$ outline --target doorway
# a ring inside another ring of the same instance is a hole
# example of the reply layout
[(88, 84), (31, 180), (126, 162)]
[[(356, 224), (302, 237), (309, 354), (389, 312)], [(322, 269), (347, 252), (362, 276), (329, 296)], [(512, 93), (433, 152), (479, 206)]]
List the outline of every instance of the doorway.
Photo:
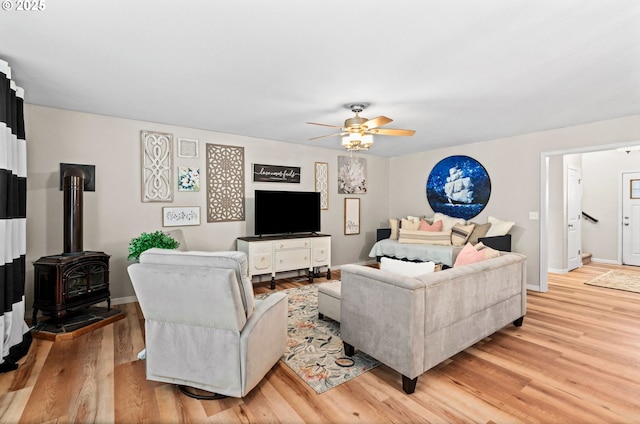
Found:
[[(617, 151), (631, 143), (583, 147), (543, 152), (540, 156), (540, 231), (539, 235), (540, 245), (539, 268), (540, 281), (536, 291), (544, 292), (548, 290), (548, 272), (555, 272), (549, 268), (549, 255), (556, 258), (564, 256), (567, 261), (567, 244), (560, 248), (558, 231), (565, 234), (564, 243), (567, 243), (566, 218), (567, 209), (557, 210), (558, 204), (555, 200), (559, 174), (550, 175), (550, 162), (557, 164), (558, 158), (567, 155), (581, 155), (583, 159), (585, 154), (592, 153), (605, 154), (614, 165), (603, 167), (595, 175), (585, 171), (584, 163), (576, 167), (581, 168), (582, 186), (585, 186), (586, 178), (590, 180), (589, 187), (606, 185), (606, 196), (597, 195), (595, 200), (590, 197), (587, 203), (583, 194), (582, 205), (588, 213), (600, 221), (595, 225), (589, 224), (585, 235), (585, 222), (581, 222), (582, 227), (581, 242), (588, 244), (589, 251), (597, 262), (616, 264), (622, 264), (622, 234), (620, 192), (619, 188), (622, 184), (621, 173), (631, 169), (636, 173), (638, 156), (633, 153), (626, 154), (626, 150)], [(611, 180), (604, 181), (601, 175), (604, 169), (610, 171), (607, 175)], [(565, 225), (559, 226), (558, 220), (564, 220)], [(554, 256), (553, 249), (559, 249)], [(557, 266), (566, 270), (566, 261), (564, 267)], [(560, 218), (559, 212), (565, 218)], [(640, 140), (632, 143), (639, 144)], [(595, 169), (592, 165), (588, 169)]]
[(621, 186), (622, 204), (622, 263), (626, 265), (640, 266), (640, 172), (631, 172), (629, 173), (622, 173), (622, 188)]
[(581, 169), (570, 167), (567, 170), (567, 269), (570, 271), (578, 268), (582, 265), (581, 246), (581, 222), (582, 206), (581, 199), (582, 195), (581, 180)]

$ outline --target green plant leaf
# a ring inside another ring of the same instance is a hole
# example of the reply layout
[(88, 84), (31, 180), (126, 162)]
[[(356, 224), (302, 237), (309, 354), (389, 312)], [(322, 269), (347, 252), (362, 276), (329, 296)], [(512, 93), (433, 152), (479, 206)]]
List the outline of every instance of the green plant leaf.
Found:
[(127, 259), (132, 260), (132, 259), (138, 262), (140, 254), (147, 250), (152, 248), (175, 249), (180, 245), (175, 239), (163, 232), (158, 230), (153, 233), (142, 233), (139, 237), (131, 239), (128, 250), (129, 254)]

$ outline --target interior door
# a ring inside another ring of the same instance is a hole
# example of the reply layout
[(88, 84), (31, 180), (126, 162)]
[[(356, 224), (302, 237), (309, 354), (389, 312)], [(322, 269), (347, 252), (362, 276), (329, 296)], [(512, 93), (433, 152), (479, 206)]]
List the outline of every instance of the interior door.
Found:
[(581, 173), (580, 169), (568, 167), (567, 202), (567, 264), (568, 270), (576, 269), (582, 265), (581, 250), (581, 215), (582, 209), (581, 200), (582, 196), (581, 187)]
[(622, 259), (623, 264), (629, 265), (640, 266), (640, 171), (633, 173), (622, 173), (622, 180), (622, 234), (623, 248)]

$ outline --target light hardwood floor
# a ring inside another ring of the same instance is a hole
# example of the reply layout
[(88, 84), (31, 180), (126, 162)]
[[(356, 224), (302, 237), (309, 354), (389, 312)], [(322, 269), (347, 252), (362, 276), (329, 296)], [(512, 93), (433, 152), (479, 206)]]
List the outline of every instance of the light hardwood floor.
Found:
[[(235, 423), (239, 422), (328, 423), (445, 422), (520, 423), (640, 423), (640, 294), (588, 286), (583, 283), (617, 266), (592, 263), (565, 275), (550, 274), (549, 291), (544, 293), (529, 292), (527, 315), (521, 328), (509, 326), (432, 369), (420, 377), (414, 395), (407, 395), (401, 390), (401, 376), (384, 365), (318, 396), (285, 365), (279, 362), (246, 398), (200, 401), (183, 396), (171, 385), (145, 381), (144, 362), (136, 360), (136, 353), (143, 348), (143, 318), (136, 303), (118, 306), (126, 311), (127, 318), (72, 340), (53, 342), (35, 339), (28, 355), (20, 361), (20, 369), (0, 376), (0, 423), (152, 423), (197, 422)], [(290, 279), (279, 282), (277, 290), (305, 284)], [(266, 283), (255, 288), (257, 293), (270, 291)], [(640, 279), (640, 268), (624, 267), (637, 272)]]

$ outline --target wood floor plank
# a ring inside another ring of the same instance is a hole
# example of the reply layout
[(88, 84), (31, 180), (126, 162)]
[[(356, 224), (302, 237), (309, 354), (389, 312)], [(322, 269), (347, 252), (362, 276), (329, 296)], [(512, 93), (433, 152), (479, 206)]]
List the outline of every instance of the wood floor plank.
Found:
[(140, 323), (141, 315), (138, 315), (138, 309), (134, 303), (119, 305), (115, 306), (120, 309), (126, 314), (126, 318), (114, 323), (115, 338), (114, 342), (115, 364), (118, 365), (130, 362), (136, 360), (138, 354), (144, 347), (144, 339), (141, 330)]
[(160, 413), (154, 389), (162, 384), (151, 382), (146, 380), (145, 367), (144, 361), (134, 361), (129, 363), (117, 365), (114, 371), (115, 411), (115, 421), (122, 423), (147, 423), (152, 424), (160, 422)]
[[(280, 361), (249, 395), (241, 399), (231, 398), (215, 401), (201, 401), (184, 396), (173, 385), (145, 380), (145, 362), (137, 360), (137, 353), (144, 347), (144, 319), (138, 303), (119, 305), (126, 313), (126, 318), (70, 340), (50, 341), (35, 339), (29, 352), (20, 362), (18, 370), (0, 375), (0, 423), (43, 423), (95, 422), (100, 423), (250, 423), (273, 422), (344, 423), (432, 422), (443, 423), (636, 423), (640, 413), (640, 294), (590, 286), (584, 283), (612, 269), (623, 269), (636, 272), (640, 281), (640, 268), (593, 263), (566, 274), (549, 274), (549, 291), (545, 293), (528, 292), (527, 316), (522, 327), (508, 326), (433, 368), (419, 378), (415, 393), (407, 396), (402, 390), (400, 374), (383, 365), (322, 394), (317, 394), (288, 367)], [(304, 276), (278, 280), (275, 291), (308, 284)], [(254, 285), (254, 293), (270, 293), (269, 280)], [(314, 285), (327, 280), (317, 277)], [(339, 270), (332, 277), (340, 279)]]
[(0, 396), (0, 423), (18, 423), (25, 407), (31, 395), (32, 387), (27, 388), (10, 391)]
[(29, 400), (21, 417), (20, 423), (35, 423), (44, 422), (67, 416), (71, 400), (72, 394), (83, 382), (78, 372), (78, 364), (83, 355), (82, 347), (90, 334), (71, 340), (64, 340), (53, 343), (49, 354), (39, 375)]

